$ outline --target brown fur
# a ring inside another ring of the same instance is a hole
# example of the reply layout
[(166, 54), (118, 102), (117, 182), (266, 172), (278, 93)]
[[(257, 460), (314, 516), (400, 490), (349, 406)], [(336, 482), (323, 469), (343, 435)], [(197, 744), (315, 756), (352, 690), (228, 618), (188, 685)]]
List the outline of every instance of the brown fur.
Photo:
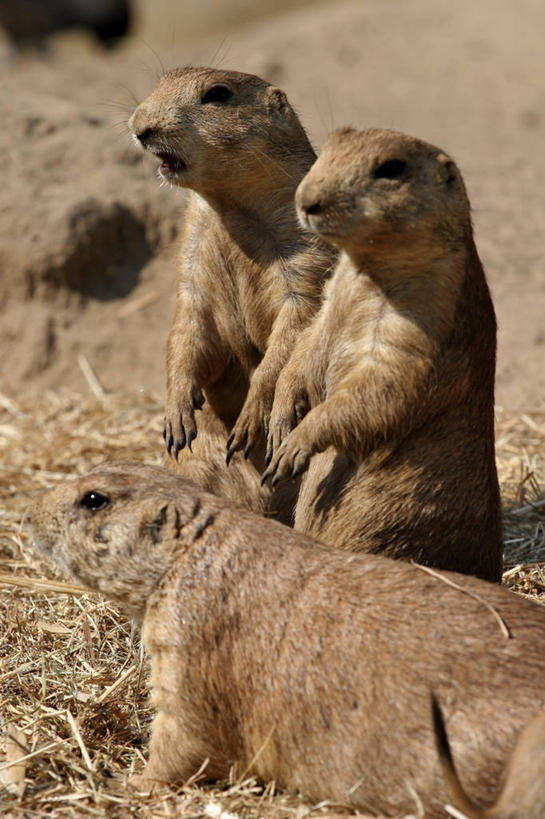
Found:
[(434, 701), (434, 721), (437, 746), (441, 765), (450, 788), (452, 804), (469, 819), (543, 819), (545, 815), (545, 711), (531, 719), (518, 737), (506, 770), (498, 799), (491, 808), (481, 810), (466, 794), (455, 767), (440, 707)]
[[(304, 794), (309, 800), (333, 799), (368, 812), (395, 815), (415, 812), (415, 798), (422, 800), (427, 817), (440, 817), (450, 797), (436, 751), (429, 692), (433, 690), (443, 710), (464, 789), (472, 800), (486, 808), (495, 802), (502, 773), (522, 728), (545, 704), (545, 611), (499, 586), (467, 576), (437, 572), (380, 556), (351, 554), (328, 548), (283, 525), (235, 507), (161, 468), (115, 462), (55, 488), (37, 500), (31, 513), (36, 545), (72, 578), (104, 594), (143, 623), (144, 642), (151, 656), (154, 699), (158, 712), (153, 728), (149, 763), (139, 784), (184, 782), (209, 758), (206, 774), (211, 778), (248, 773)], [(101, 493), (108, 500), (103, 509), (89, 510), (89, 492)]]
[[(156, 91), (137, 108), (128, 125), (144, 147), (164, 160), (160, 174), (173, 184), (191, 189), (179, 259), (176, 314), (167, 344), (167, 397), (165, 435), (174, 470), (197, 479), (196, 463), (184, 448), (197, 434), (195, 412), (206, 398), (207, 408), (199, 417), (195, 456), (200, 460), (199, 481), (208, 467), (207, 488), (261, 512), (269, 502), (258, 481), (264, 458), (264, 429), (268, 424), (276, 380), (299, 335), (319, 307), (324, 279), (333, 265), (334, 252), (298, 224), (293, 201), (295, 189), (315, 159), (315, 153), (284, 92), (253, 75), (202, 68), (185, 68), (165, 73)], [(226, 470), (225, 457), (229, 431), (229, 457), (242, 448), (252, 461)], [(232, 95), (226, 99), (207, 101), (207, 93), (219, 86)], [(286, 519), (291, 518), (293, 501), (282, 511), (277, 497), (271, 504)]]
[[(502, 566), (501, 511), (495, 462), (493, 409), (496, 332), (494, 310), (472, 235), (469, 205), (461, 177), (454, 163), (435, 147), (401, 134), (376, 129), (360, 132), (345, 128), (330, 136), (319, 159), (298, 188), (296, 200), (301, 219), (314, 231), (343, 250), (336, 271), (327, 286), (322, 309), (299, 342), (278, 381), (271, 420), (270, 445), (275, 457), (265, 475), (277, 482), (307, 469), (297, 504), (294, 526), (333, 546), (382, 554), (500, 581)], [(311, 408), (297, 427), (294, 406)], [(399, 176), (390, 162), (403, 162)]]

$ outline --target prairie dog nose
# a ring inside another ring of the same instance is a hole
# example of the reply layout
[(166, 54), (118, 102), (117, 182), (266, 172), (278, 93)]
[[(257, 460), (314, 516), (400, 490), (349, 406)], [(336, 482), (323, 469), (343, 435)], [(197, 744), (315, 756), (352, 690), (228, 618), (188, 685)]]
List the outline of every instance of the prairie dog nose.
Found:
[(307, 215), (319, 214), (322, 208), (322, 203), (320, 199), (307, 203), (305, 202), (300, 205), (300, 209), (304, 211)]
[(128, 127), (136, 139), (144, 146), (153, 133), (153, 129), (149, 124), (149, 116), (142, 105), (137, 107), (131, 116), (128, 122)]
[(297, 189), (296, 196), (296, 205), (299, 211), (307, 215), (315, 215), (320, 213), (324, 206), (324, 199), (322, 187), (319, 183), (304, 179)]
[(153, 129), (150, 127), (146, 127), (139, 131), (134, 132), (137, 139), (144, 145), (149, 138), (153, 133)]

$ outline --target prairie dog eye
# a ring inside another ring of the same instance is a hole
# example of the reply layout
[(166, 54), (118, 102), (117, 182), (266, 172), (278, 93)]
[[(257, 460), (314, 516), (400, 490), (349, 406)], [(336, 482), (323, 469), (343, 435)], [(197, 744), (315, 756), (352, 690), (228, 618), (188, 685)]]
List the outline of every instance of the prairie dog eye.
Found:
[(393, 159), (385, 162), (380, 165), (374, 170), (373, 174), (375, 178), (380, 178), (395, 179), (402, 175), (408, 165), (405, 161), (397, 159)]
[(225, 85), (218, 84), (210, 87), (203, 95), (201, 99), (201, 103), (204, 104), (217, 102), (218, 103), (224, 103), (233, 96), (233, 92)]
[(82, 507), (93, 511), (97, 511), (107, 506), (110, 502), (109, 498), (101, 493), (96, 491), (92, 491), (87, 493), (80, 499), (79, 504)]

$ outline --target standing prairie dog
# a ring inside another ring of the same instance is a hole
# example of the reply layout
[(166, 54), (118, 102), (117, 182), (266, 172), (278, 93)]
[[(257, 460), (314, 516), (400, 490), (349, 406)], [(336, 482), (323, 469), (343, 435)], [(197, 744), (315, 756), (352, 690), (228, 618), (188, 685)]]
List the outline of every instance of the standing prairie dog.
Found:
[[(334, 263), (334, 251), (298, 223), (293, 201), (296, 187), (316, 158), (304, 130), (283, 92), (254, 75), (206, 68), (183, 68), (165, 73), (154, 93), (137, 107), (128, 124), (138, 143), (162, 160), (159, 172), (166, 181), (191, 190), (179, 257), (176, 312), (167, 347), (167, 394), (165, 438), (174, 469), (195, 479), (214, 492), (262, 511), (267, 502), (260, 487), (259, 474), (263, 467), (265, 435), (277, 378), (299, 335), (320, 306), (323, 284)], [(225, 463), (226, 445), (229, 459), (239, 448), (252, 458), (247, 465), (237, 459), (228, 474)], [(193, 457), (183, 448), (195, 440)], [(290, 519), (292, 509), (283, 510), (284, 519)], [(194, 412), (202, 408), (198, 424)]]
[[(495, 462), (493, 413), (496, 333), (494, 310), (473, 238), (469, 204), (460, 173), (453, 161), (440, 150), (420, 140), (391, 131), (372, 129), (361, 132), (346, 127), (330, 135), (319, 158), (298, 188), (296, 199), (299, 217), (306, 226), (342, 251), (319, 314), (302, 336), (279, 379), (270, 424), (269, 458), (275, 453), (265, 475), (274, 484), (307, 470), (297, 502), (294, 526), (332, 546), (371, 552), (500, 581), (502, 568), (501, 507)], [(311, 408), (297, 427), (295, 408)]]
[(438, 760), (430, 703), (431, 691), (441, 706), (462, 785), (470, 800), (485, 809), (495, 803), (504, 769), (524, 727), (545, 705), (545, 609), (499, 586), (463, 575), (437, 572), (375, 555), (347, 553), (328, 548), (283, 525), (229, 504), (185, 479), (160, 468), (121, 462), (106, 465), (41, 495), (31, 511), (36, 546), (77, 582), (103, 594), (143, 624), (144, 643), (151, 656), (151, 681), (157, 714), (153, 725), (149, 761), (137, 785), (149, 788), (154, 782), (183, 783), (209, 761), (204, 773), (212, 779), (249, 774), (301, 793), (313, 803), (328, 799), (374, 815), (416, 814), (419, 800), (428, 819), (445, 816), (443, 806), (452, 798)]

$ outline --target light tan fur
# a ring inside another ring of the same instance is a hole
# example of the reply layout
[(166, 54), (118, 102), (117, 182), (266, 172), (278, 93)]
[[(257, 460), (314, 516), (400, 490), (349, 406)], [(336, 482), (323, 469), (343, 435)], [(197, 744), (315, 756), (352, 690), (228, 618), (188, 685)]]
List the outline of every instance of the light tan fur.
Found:
[(332, 546), (374, 552), (500, 581), (502, 566), (501, 510), (495, 462), (493, 411), (496, 327), (492, 303), (473, 239), (469, 205), (461, 176), (453, 161), (432, 145), (392, 131), (343, 129), (329, 136), (322, 154), (298, 188), (296, 200), (301, 221), (342, 251), (334, 276), (327, 285), (322, 309), (302, 336), (278, 381), (270, 424), (269, 458), (275, 453), (265, 476), (275, 484), (307, 470), (296, 507), (295, 526)]
[[(128, 124), (141, 145), (164, 160), (159, 173), (172, 184), (191, 189), (179, 257), (176, 312), (167, 347), (167, 394), (165, 437), (174, 470), (197, 479), (195, 460), (184, 449), (200, 432), (194, 445), (195, 455), (203, 464), (213, 465), (204, 487), (238, 502), (243, 497), (254, 511), (272, 510), (287, 520), (291, 519), (293, 500), (274, 498), (260, 488), (258, 471), (263, 470), (264, 442), (278, 374), (291, 353), (299, 334), (319, 308), (324, 280), (334, 264), (334, 251), (298, 223), (293, 202), (295, 189), (316, 157), (303, 128), (283, 92), (254, 75), (206, 68), (182, 68), (164, 74), (156, 91), (137, 108)], [(240, 448), (251, 461), (226, 470), (225, 459), (228, 443), (228, 460)], [(206, 401), (206, 406), (196, 423), (195, 411)]]
[(452, 805), (468, 819), (543, 819), (545, 815), (545, 712), (541, 712), (530, 720), (518, 737), (503, 777), (503, 782), (496, 803), (488, 809), (481, 809), (469, 798), (462, 785), (453, 760), (443, 718), (440, 707), (434, 701), (434, 719), (436, 739), (441, 766), (450, 789)]
[(231, 505), (185, 479), (160, 468), (121, 462), (108, 464), (46, 493), (33, 504), (32, 521), (36, 546), (73, 579), (107, 596), (143, 624), (144, 643), (151, 656), (153, 697), (158, 712), (153, 726), (149, 762), (137, 786), (149, 788), (155, 782), (182, 783), (209, 760), (203, 776), (213, 778), (247, 774), (301, 793), (312, 802), (331, 799), (368, 813), (392, 816), (416, 812), (416, 799), (421, 800), (428, 818), (442, 817), (450, 795), (439, 763), (430, 706), (430, 691), (434, 692), (443, 711), (464, 790), (472, 801), (486, 809), (496, 802), (502, 773), (524, 725), (545, 706), (545, 610), (501, 587), (468, 576), (437, 572), (380, 556), (351, 554), (324, 547), (299, 532)]

